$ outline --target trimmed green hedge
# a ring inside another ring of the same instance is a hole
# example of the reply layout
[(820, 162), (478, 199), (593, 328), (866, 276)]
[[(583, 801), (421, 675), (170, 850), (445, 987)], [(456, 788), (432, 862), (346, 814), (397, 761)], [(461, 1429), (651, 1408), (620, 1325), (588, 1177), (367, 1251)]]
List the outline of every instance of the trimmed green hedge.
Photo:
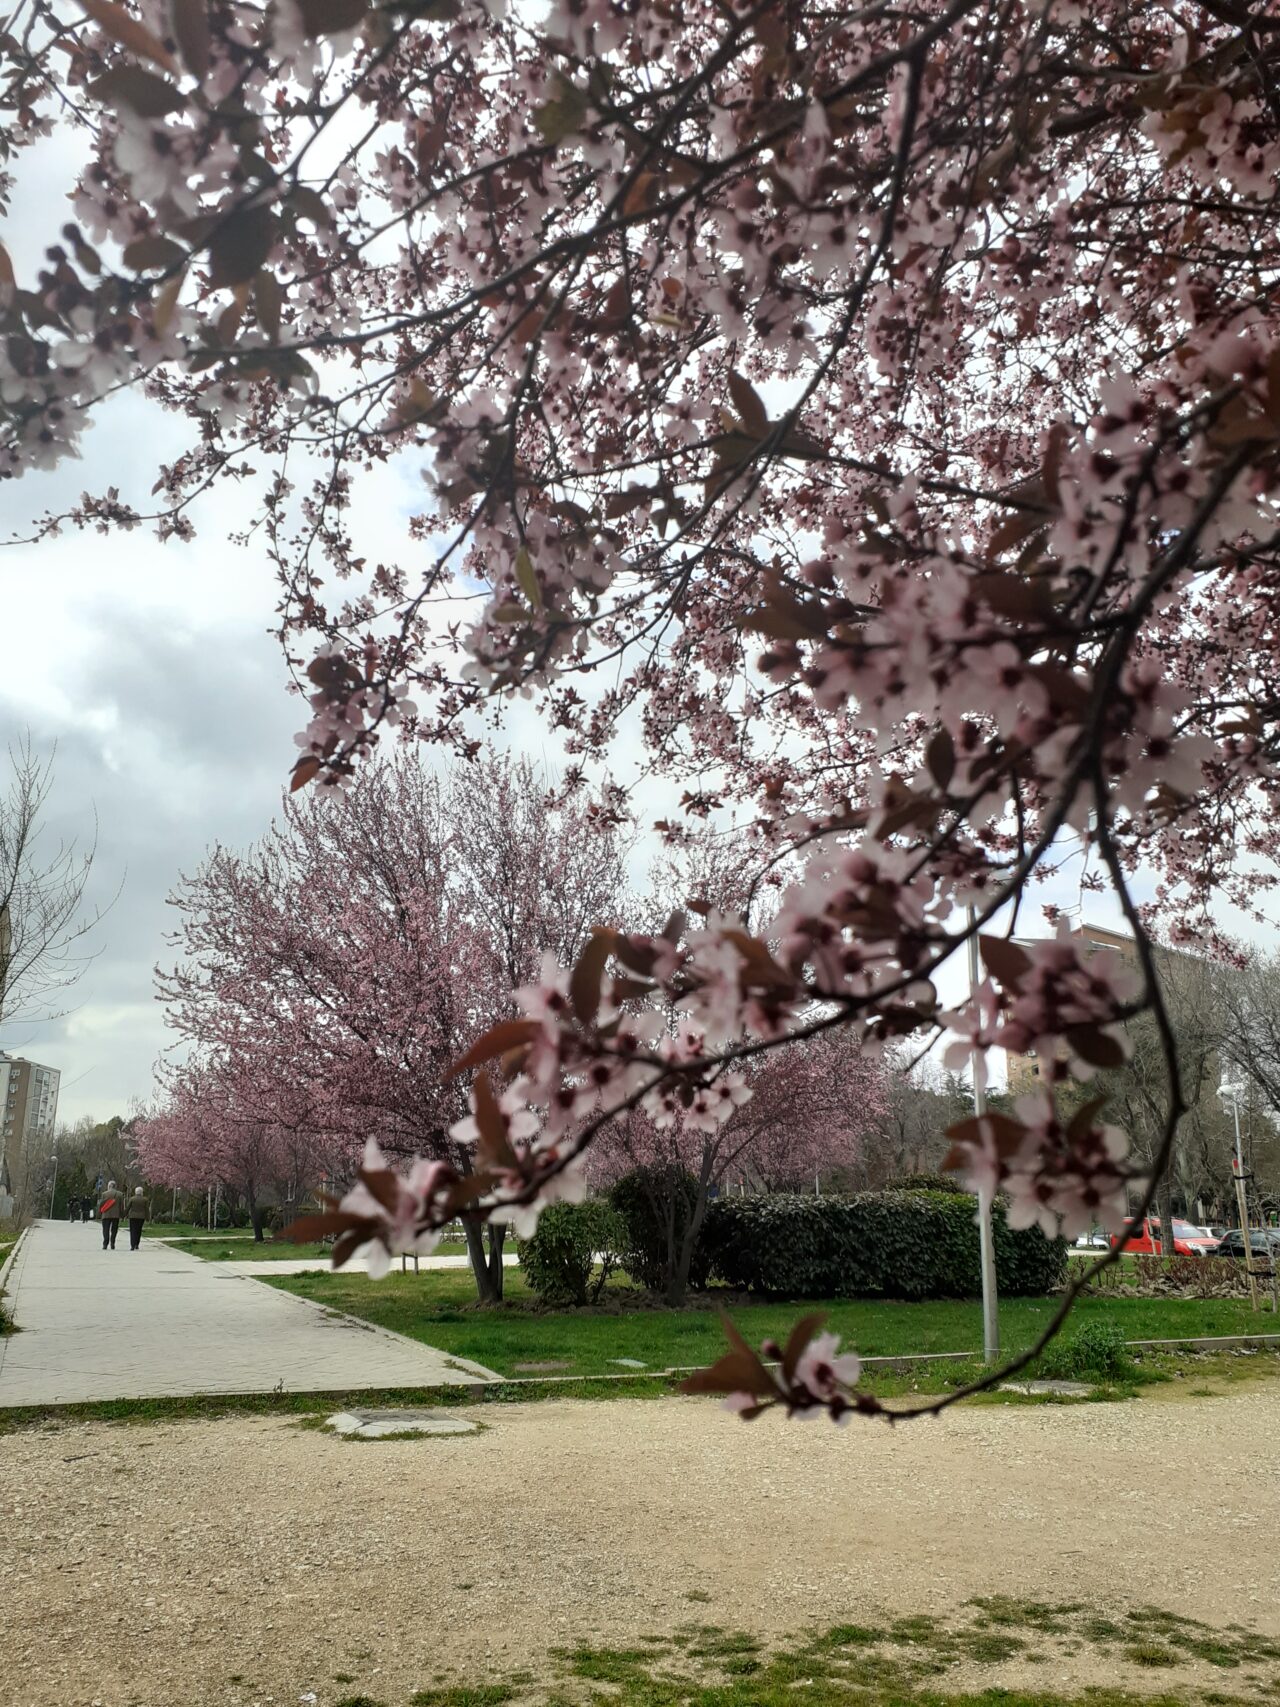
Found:
[[(713, 1276), (730, 1285), (770, 1295), (801, 1297), (877, 1296), (912, 1300), (977, 1296), (980, 1292), (979, 1244), (974, 1196), (955, 1192), (916, 1190), (829, 1197), (785, 1195), (717, 1200), (709, 1207), (701, 1241)], [(997, 1282), (1003, 1296), (1042, 1295), (1063, 1285), (1066, 1269), (1066, 1243), (1048, 1239), (1037, 1229), (1014, 1232), (1007, 1227), (1002, 1206), (997, 1205), (994, 1221)]]

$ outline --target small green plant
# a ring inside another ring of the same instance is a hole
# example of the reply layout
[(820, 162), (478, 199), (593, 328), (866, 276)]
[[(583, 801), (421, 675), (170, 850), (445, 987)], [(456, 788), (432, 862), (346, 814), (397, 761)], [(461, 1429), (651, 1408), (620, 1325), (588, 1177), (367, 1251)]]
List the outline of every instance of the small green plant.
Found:
[(420, 1691), (411, 1696), (411, 1707), (501, 1707), (514, 1698), (515, 1691), (509, 1684), (484, 1684), (480, 1685), (453, 1685)]
[(1073, 1333), (1054, 1340), (1038, 1360), (1039, 1373), (1050, 1379), (1116, 1381), (1132, 1379), (1137, 1367), (1126, 1347), (1123, 1331), (1116, 1323), (1100, 1320), (1087, 1323)]
[(1132, 1663), (1149, 1668), (1173, 1667), (1177, 1662), (1177, 1656), (1163, 1643), (1150, 1640), (1146, 1640), (1126, 1646), (1122, 1651), (1123, 1656)]

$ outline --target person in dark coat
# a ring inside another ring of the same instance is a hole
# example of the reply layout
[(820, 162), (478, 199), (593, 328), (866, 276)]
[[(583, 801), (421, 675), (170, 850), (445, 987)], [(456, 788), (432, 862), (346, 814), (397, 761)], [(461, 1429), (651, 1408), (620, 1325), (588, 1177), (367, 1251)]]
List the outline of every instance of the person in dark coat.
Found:
[(127, 1204), (127, 1214), (129, 1222), (130, 1250), (135, 1251), (139, 1249), (143, 1226), (148, 1213), (142, 1186), (138, 1186)]
[(104, 1250), (115, 1248), (123, 1206), (122, 1194), (114, 1181), (109, 1181), (105, 1191), (98, 1205), (98, 1213), (102, 1226)]

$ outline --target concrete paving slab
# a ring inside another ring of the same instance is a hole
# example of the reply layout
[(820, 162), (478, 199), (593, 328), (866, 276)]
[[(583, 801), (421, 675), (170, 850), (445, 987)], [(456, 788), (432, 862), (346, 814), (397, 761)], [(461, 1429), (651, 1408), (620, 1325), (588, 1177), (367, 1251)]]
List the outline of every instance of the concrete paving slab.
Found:
[(227, 1272), (234, 1265), (206, 1262), (145, 1240), (137, 1253), (129, 1251), (126, 1228), (115, 1251), (103, 1251), (99, 1225), (43, 1221), (27, 1231), (9, 1276), (7, 1301), (19, 1332), (0, 1338), (0, 1407), (103, 1399), (267, 1391), (306, 1391), (457, 1384), (499, 1379), (493, 1372), (418, 1342), (279, 1291), (245, 1274)]

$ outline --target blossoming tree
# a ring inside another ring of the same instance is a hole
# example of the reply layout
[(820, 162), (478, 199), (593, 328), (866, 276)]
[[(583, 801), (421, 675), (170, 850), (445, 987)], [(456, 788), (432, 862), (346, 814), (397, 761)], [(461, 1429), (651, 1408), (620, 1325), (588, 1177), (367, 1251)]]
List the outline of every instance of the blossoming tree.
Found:
[(296, 1207), (304, 1191), (338, 1164), (337, 1156), (318, 1134), (264, 1118), (258, 1086), (244, 1076), (245, 1061), (231, 1058), (193, 1062), (169, 1075), (163, 1100), (136, 1122), (133, 1134), (134, 1157), (146, 1178), (155, 1185), (199, 1191), (217, 1182), (239, 1195), (248, 1209), (255, 1239), (262, 1240), (265, 1209), (269, 1201)]
[[(385, 729), (468, 744), (485, 709), (530, 694), (587, 765), (641, 730), (649, 766), (694, 815), (736, 796), (756, 813), (763, 859), (803, 859), (768, 942), (718, 914), (651, 936), (599, 931), (572, 967), (548, 970), (467, 1062), (502, 1074), (476, 1081), (474, 1171), (435, 1171), (407, 1208), (376, 1168), (369, 1175), (396, 1214), (349, 1209), (351, 1238), (419, 1237), (453, 1214), (532, 1213), (620, 1108), (683, 1102), (730, 1114), (743, 1062), (780, 1044), (848, 1026), (868, 1045), (949, 1025), (970, 1052), (997, 1042), (1043, 1050), (1046, 1088), (1014, 1115), (961, 1125), (954, 1158), (1043, 1220), (1120, 1219), (1125, 1145), (1092, 1103), (1059, 1121), (1051, 1081), (1117, 1060), (1123, 1016), (1152, 1003), (1168, 1070), (1162, 1148), (1172, 1141), (1184, 1098), (1131, 880), (1141, 866), (1181, 932), (1205, 931), (1216, 892), (1248, 902), (1274, 841), (1280, 360), (1276, 339), (1279, 20), (1251, 0), (923, 0), (834, 11), (807, 0), (564, 0), (508, 10), (493, 0), (41, 0), (9, 24), (9, 168), (50, 128), (80, 128), (90, 157), (36, 277), (2, 262), (4, 463), (15, 475), (73, 453), (97, 402), (137, 383), (189, 424), (188, 442), (158, 472), (154, 501), (89, 492), (67, 520), (190, 533), (196, 496), (228, 480), (259, 492), (259, 532), (281, 581), (283, 637), (312, 691), (294, 782), (343, 785)], [(1065, 940), (1022, 952), (999, 936), (997, 915), (1072, 847), (1091, 886), (1111, 889), (1138, 939), (1139, 983)], [(401, 562), (371, 562), (345, 515), (360, 470), (394, 457), (429, 483)], [(712, 1379), (761, 1402), (847, 1411), (841, 1364), (807, 1354), (802, 1333), (773, 1375), (739, 1349)], [(987, 975), (972, 1003), (942, 1016), (935, 976), (976, 931)]]
[[(771, 1052), (752, 1061), (736, 1087), (738, 1106), (724, 1119), (718, 1106), (696, 1098), (688, 1108), (674, 1095), (656, 1115), (636, 1108), (601, 1130), (588, 1155), (588, 1176), (595, 1185), (612, 1184), (629, 1171), (640, 1168), (639, 1185), (649, 1198), (656, 1225), (667, 1227), (669, 1251), (668, 1300), (683, 1302), (699, 1237), (712, 1192), (750, 1184), (753, 1191), (812, 1190), (817, 1175), (856, 1168), (888, 1104), (889, 1073), (880, 1055), (862, 1049), (848, 1027), (819, 1035), (806, 1045)], [(686, 1211), (682, 1197), (691, 1181), (693, 1198)]]
[[(169, 1021), (210, 1070), (179, 1074), (169, 1109), (191, 1169), (208, 1179), (218, 1145), (248, 1143), (245, 1123), (275, 1134), (298, 1133), (315, 1145), (330, 1179), (349, 1179), (368, 1136), (394, 1158), (418, 1154), (467, 1166), (449, 1130), (467, 1114), (466, 1091), (448, 1072), (458, 1050), (512, 1011), (511, 985), (534, 974), (543, 951), (573, 956), (592, 919), (616, 911), (620, 878), (617, 828), (583, 801), (550, 803), (531, 766), (487, 757), (459, 768), (450, 780), (433, 777), (412, 756), (367, 767), (339, 801), (305, 797), (288, 805), (283, 822), (248, 855), (217, 848), (175, 895), (181, 963), (158, 978)], [(492, 1225), (487, 1251), (481, 1226), (470, 1220), (467, 1243), (482, 1297), (502, 1294), (502, 1225)], [(549, 902), (543, 872), (558, 873), (556, 899)]]

